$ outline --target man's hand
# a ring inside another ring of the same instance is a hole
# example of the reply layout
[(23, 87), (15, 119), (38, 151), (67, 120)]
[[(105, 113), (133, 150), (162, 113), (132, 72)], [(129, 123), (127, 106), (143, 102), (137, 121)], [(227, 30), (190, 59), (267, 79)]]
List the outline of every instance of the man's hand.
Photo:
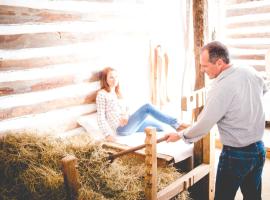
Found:
[(116, 140), (116, 138), (114, 136), (110, 135), (109, 135), (105, 137), (105, 140), (109, 142), (115, 142)]
[(175, 142), (179, 140), (180, 139), (182, 138), (176, 133), (170, 133), (165, 135), (169, 137), (167, 139), (166, 142)]
[(192, 125), (185, 123), (183, 123), (176, 129), (178, 132), (183, 130), (191, 126)]

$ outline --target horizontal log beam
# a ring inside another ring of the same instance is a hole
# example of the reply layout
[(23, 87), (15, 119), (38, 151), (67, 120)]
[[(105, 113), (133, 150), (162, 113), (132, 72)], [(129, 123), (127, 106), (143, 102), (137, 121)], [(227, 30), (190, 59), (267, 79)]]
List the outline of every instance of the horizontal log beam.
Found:
[(9, 35), (0, 35), (1, 50), (2, 49), (13, 49), (32, 48), (36, 48), (53, 46), (57, 46), (78, 43), (96, 41), (100, 40), (101, 41), (106, 39), (106, 36), (112, 36), (112, 32), (108, 32), (104, 31), (106, 32), (87, 33), (67, 32), (61, 32), (41, 33), (37, 33)]
[(231, 54), (231, 58), (234, 59), (242, 59), (249, 60), (247, 59), (256, 60), (264, 60), (265, 59), (265, 55), (247, 55), (241, 54), (243, 55), (237, 55)]
[(186, 190), (204, 177), (210, 172), (210, 165), (206, 164), (202, 164), (200, 165), (181, 177), (160, 191), (158, 192), (157, 197), (158, 200), (167, 200), (172, 198), (183, 191)]
[[(226, 37), (236, 39), (248, 38), (249, 39), (257, 39), (259, 41), (262, 41), (266, 39), (270, 39), (270, 32), (265, 32), (263, 33), (241, 33), (227, 34)], [(263, 42), (259, 42), (261, 43)]]
[[(242, 3), (236, 3), (234, 2), (236, 1), (231, 1), (235, 3), (233, 3), (227, 5), (227, 10), (238, 9), (247, 9), (251, 8), (264, 7), (268, 7), (270, 5), (269, 1), (242, 1)], [(230, 1), (227, 1), (227, 3), (230, 3)]]
[(75, 65), (84, 62), (89, 62), (89, 66), (93, 66), (96, 60), (97, 60), (97, 56), (90, 55), (86, 54), (81, 54), (81, 52), (74, 52), (73, 54), (61, 55), (47, 55), (31, 58), (9, 59), (1, 60), (0, 58), (0, 71), (9, 70), (19, 70), (35, 68), (46, 67), (51, 65), (55, 65), (68, 63), (72, 63)]
[(65, 88), (58, 88), (50, 90), (38, 92), (29, 93), (13, 95), (0, 97), (0, 103), (1, 107), (0, 114), (0, 118), (1, 120), (32, 114), (36, 114), (50, 111), (51, 110), (63, 108), (73, 106), (90, 103), (94, 103), (96, 96), (96, 92), (100, 85), (92, 84), (78, 84), (78, 85), (63, 87)]
[(268, 26), (259, 26), (255, 28), (246, 27), (242, 28), (227, 29), (225, 34), (228, 35), (232, 35), (245, 34), (243, 33), (250, 34), (266, 34), (270, 32), (270, 27)]
[(28, 70), (2, 71), (0, 75), (0, 96), (11, 94), (15, 94), (45, 90), (61, 87), (74, 84), (85, 82), (92, 82), (99, 81), (99, 73), (98, 69), (95, 71), (89, 67), (87, 63), (79, 63), (81, 64), (76, 64), (56, 65), (51, 67), (43, 68), (39, 68)]
[(228, 17), (239, 16), (251, 14), (268, 13), (270, 12), (270, 3), (269, 3), (266, 5), (256, 6), (258, 5), (254, 4), (254, 7), (250, 8), (241, 8), (227, 9), (226, 12), (226, 16)]
[(270, 20), (268, 19), (261, 19), (260, 21), (246, 22), (231, 22), (226, 24), (226, 28), (229, 29), (237, 28), (248, 27), (250, 28), (253, 27), (255, 28), (261, 26), (269, 26), (270, 24)]
[(81, 20), (82, 16), (78, 13), (74, 12), (75, 13), (69, 12), (52, 10), (44, 9), (36, 9), (24, 7), (20, 7), (1, 5), (0, 10), (0, 24), (12, 24), (30, 22), (45, 22), (64, 21), (68, 21)]
[(225, 22), (226, 26), (228, 24), (240, 23), (253, 22), (258, 22), (262, 20), (265, 20), (270, 18), (270, 13), (266, 13), (264, 14), (251, 14), (242, 16), (228, 17), (225, 19)]
[(77, 122), (78, 117), (82, 115), (91, 113), (96, 111), (96, 104), (85, 104), (83, 105), (75, 106), (62, 109), (53, 110), (45, 113), (35, 114), (14, 118), (0, 121), (0, 134), (16, 131), (33, 130), (33, 131), (49, 133), (61, 133), (66, 131), (71, 130), (79, 126)]
[(129, 14), (135, 15), (142, 16), (142, 14), (146, 12), (144, 5), (140, 3), (125, 3), (127, 2), (121, 3), (122, 2), (112, 4), (111, 2), (107, 3), (101, 2), (97, 0), (89, 2), (85, 1), (44, 1), (40, 2), (32, 0), (27, 1), (15, 0), (1, 0), (1, 6), (24, 7), (42, 10), (50, 10), (59, 12), (62, 11), (69, 13), (73, 12), (78, 13), (83, 13), (87, 14), (89, 13), (104, 14), (108, 17), (115, 15), (120, 16)]
[(232, 63), (238, 66), (238, 65), (241, 66), (252, 67), (254, 68), (258, 71), (265, 71), (265, 61), (263, 60), (254, 60), (238, 59), (232, 59)]

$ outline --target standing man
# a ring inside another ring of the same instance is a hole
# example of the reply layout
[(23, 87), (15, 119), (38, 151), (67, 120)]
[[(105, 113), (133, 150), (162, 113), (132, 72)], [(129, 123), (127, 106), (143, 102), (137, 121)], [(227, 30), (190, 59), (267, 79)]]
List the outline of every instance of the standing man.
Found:
[(262, 102), (263, 95), (267, 90), (262, 78), (260, 78), (254, 69), (250, 67), (244, 67), (242, 68), (234, 66), (230, 63), (228, 48), (219, 42), (215, 41), (209, 43), (202, 48), (200, 57), (201, 71), (207, 74), (210, 79), (215, 79), (212, 83), (212, 87), (208, 93), (206, 103), (196, 123), (190, 127), (177, 133), (168, 134), (167, 142), (175, 142), (181, 138), (186, 142), (190, 143), (195, 142), (202, 138), (216, 123), (218, 127), (223, 148), (219, 160), (216, 179), (215, 200), (233, 200), (239, 187), (245, 200), (261, 200), (262, 172), (266, 156), (264, 145), (262, 141), (265, 125), (265, 119)]

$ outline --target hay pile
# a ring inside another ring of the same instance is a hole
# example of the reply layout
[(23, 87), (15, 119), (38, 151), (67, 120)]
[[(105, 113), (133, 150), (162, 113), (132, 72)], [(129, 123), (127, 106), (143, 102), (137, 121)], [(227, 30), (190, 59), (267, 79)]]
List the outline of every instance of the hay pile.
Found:
[[(101, 144), (96, 143), (86, 134), (82, 134), (65, 139), (57, 139), (50, 136), (41, 136), (31, 133), (16, 134), (12, 133), (0, 140), (0, 199), (19, 199), (17, 200), (34, 199), (45, 200), (52, 199), (68, 199), (65, 187), (60, 162), (63, 157), (69, 154), (75, 155), (78, 159), (78, 168), (80, 179), (79, 199), (88, 200), (136, 200), (145, 199), (144, 194), (144, 183), (143, 178), (145, 174), (144, 162), (137, 160), (134, 155), (128, 155), (116, 160), (110, 164), (107, 159), (108, 155), (107, 151), (101, 147)], [(182, 175), (172, 167), (166, 167), (164, 168), (158, 168), (158, 191), (167, 185)], [(176, 199), (189, 199), (187, 192), (178, 196)]]

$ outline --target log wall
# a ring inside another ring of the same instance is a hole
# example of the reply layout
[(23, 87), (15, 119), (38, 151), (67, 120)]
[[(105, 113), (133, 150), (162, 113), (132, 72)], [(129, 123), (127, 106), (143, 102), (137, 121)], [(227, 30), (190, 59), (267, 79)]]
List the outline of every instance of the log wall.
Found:
[(96, 108), (94, 104), (96, 92), (99, 88), (98, 73), (102, 68), (109, 65), (121, 70), (120, 76), (125, 74), (124, 81), (134, 82), (138, 80), (137, 75), (143, 78), (137, 85), (128, 88), (131, 94), (135, 87), (143, 92), (137, 94), (139, 100), (141, 95), (145, 97), (150, 92), (147, 79), (149, 75), (148, 62), (149, 46), (148, 33), (143, 22), (145, 16), (145, 10), (142, 3), (130, 1), (124, 3), (97, 1), (38, 1), (0, 0), (0, 133), (10, 130), (25, 129), (31, 129), (48, 132), (64, 132), (78, 127), (76, 120), (81, 115), (94, 112)]
[(259, 71), (265, 71), (265, 56), (266, 52), (270, 49), (270, 1), (266, 0), (260, 1), (227, 1), (225, 7), (224, 31), (223, 35), (227, 44), (229, 45), (232, 57), (234, 63), (237, 63), (246, 65), (250, 65), (254, 67)]

